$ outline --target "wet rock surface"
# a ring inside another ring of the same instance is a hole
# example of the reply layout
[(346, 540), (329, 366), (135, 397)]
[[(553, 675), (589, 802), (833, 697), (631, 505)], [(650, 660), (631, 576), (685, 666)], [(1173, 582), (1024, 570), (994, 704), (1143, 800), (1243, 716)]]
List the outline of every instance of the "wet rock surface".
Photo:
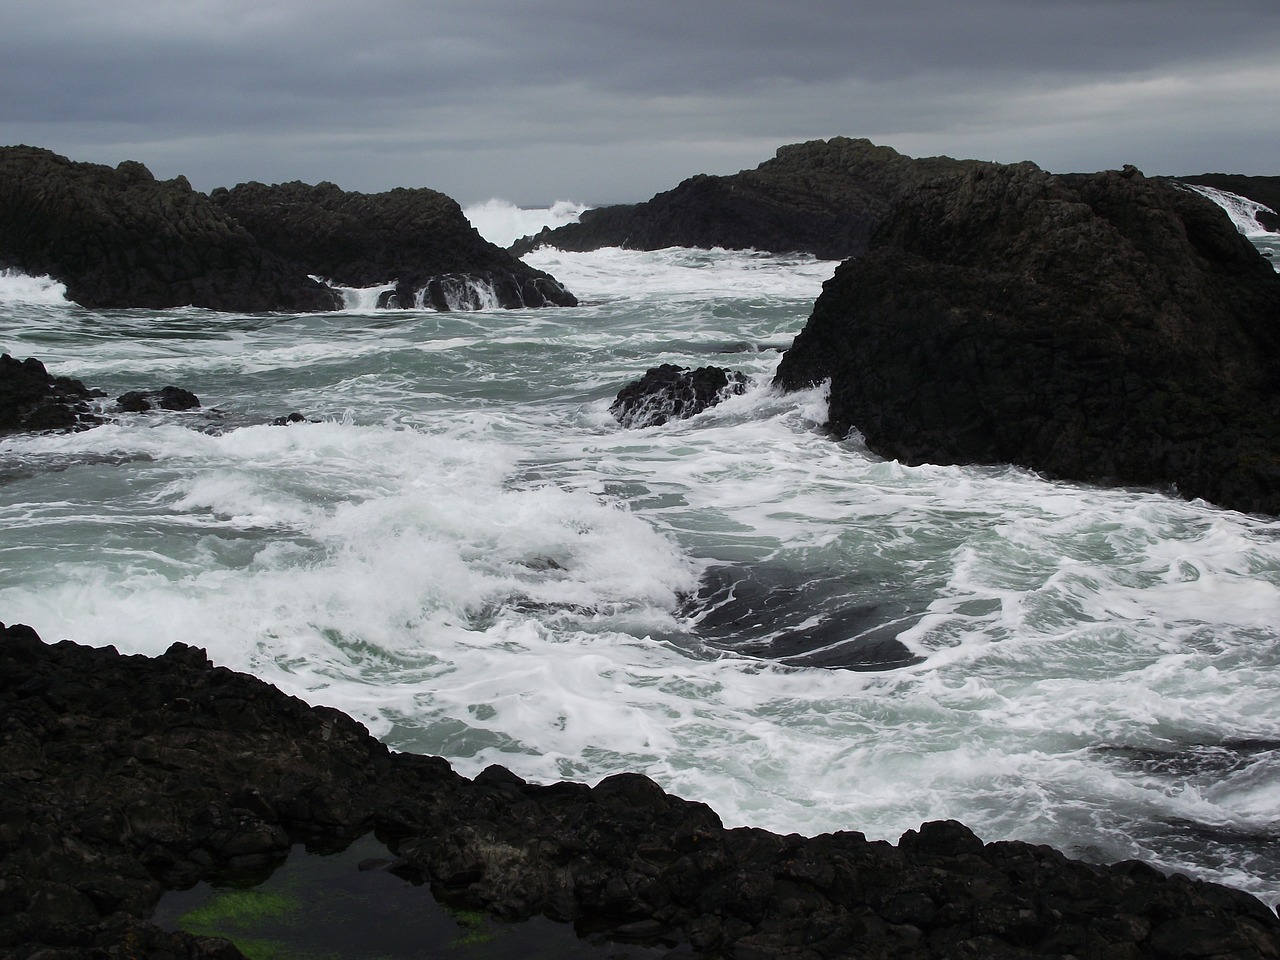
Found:
[(597, 784), (534, 785), (497, 766), (468, 781), (438, 758), (392, 753), (341, 712), (303, 703), (254, 678), (211, 665), (202, 651), (176, 643), (161, 657), (121, 656), (113, 649), (44, 642), (27, 626), (0, 627), (0, 952), (14, 957), (235, 957), (235, 949), (218, 940), (165, 933), (145, 921), (162, 892), (231, 867), (260, 868), (280, 863), (294, 840), (350, 837), (376, 827), (399, 857), (391, 870), (426, 883), (445, 902), (516, 920), (542, 914), (614, 940), (669, 943), (675, 957), (804, 958), (1198, 957), (1239, 960), (1280, 957), (1280, 919), (1258, 900), (1223, 887), (1160, 874), (1137, 862), (1100, 867), (1072, 861), (1050, 848), (1012, 842), (985, 844), (959, 822), (933, 822), (905, 834), (896, 846), (851, 832), (807, 838), (744, 828), (727, 830), (709, 807), (670, 796), (645, 776), (624, 773)]
[(722, 402), (730, 396), (743, 393), (747, 385), (746, 377), (742, 373), (712, 366), (693, 369), (672, 364), (663, 364), (646, 371), (645, 376), (621, 389), (609, 410), (623, 426), (634, 428), (662, 425), (670, 420), (686, 419)]
[(601, 207), (584, 212), (576, 222), (523, 239), (511, 248), (521, 254), (543, 244), (572, 252), (612, 246), (643, 250), (680, 246), (811, 253), (823, 259), (843, 259), (863, 252), (875, 227), (903, 187), (969, 166), (971, 162), (942, 157), (914, 159), (864, 139), (838, 137), (785, 146), (759, 167), (727, 176), (697, 175), (641, 204)]
[(82, 430), (109, 422), (119, 413), (144, 413), (157, 410), (180, 411), (199, 409), (201, 405), (197, 396), (189, 391), (172, 385), (155, 390), (129, 391), (115, 399), (114, 408), (93, 402), (107, 397), (103, 390), (87, 387), (78, 379), (52, 376), (37, 357), (20, 361), (6, 353), (0, 357), (0, 433), (53, 431), (60, 432)]
[(103, 419), (90, 407), (90, 401), (107, 396), (104, 392), (86, 387), (81, 381), (68, 377), (56, 377), (49, 374), (41, 361), (36, 358), (17, 359), (4, 353), (0, 358), (0, 434), (22, 431), (65, 430), (83, 429), (102, 423)]
[(837, 432), (857, 429), (874, 452), (909, 463), (1013, 463), (1065, 479), (1162, 487), (1244, 511), (1280, 513), (1280, 277), (1215, 204), (1189, 190), (1144, 177), (1135, 169), (1056, 177), (1030, 164), (986, 164), (912, 189), (884, 221), (866, 254), (841, 266), (824, 288), (805, 327), (781, 362), (775, 382), (791, 390), (831, 379), (830, 420)]

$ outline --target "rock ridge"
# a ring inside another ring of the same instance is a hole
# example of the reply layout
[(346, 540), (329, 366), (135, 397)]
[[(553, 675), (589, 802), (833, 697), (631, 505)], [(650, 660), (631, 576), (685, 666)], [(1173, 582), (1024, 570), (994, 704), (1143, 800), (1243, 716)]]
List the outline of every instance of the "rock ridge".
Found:
[(128, 160), (115, 167), (71, 161), (48, 150), (24, 145), (0, 148), (0, 269), (14, 268), (31, 275), (48, 275), (65, 285), (70, 300), (89, 308), (163, 308), (191, 306), (234, 312), (317, 312), (343, 308), (343, 295), (314, 276), (342, 286), (367, 286), (398, 281), (402, 288), (393, 306), (415, 307), (415, 293), (436, 281), (437, 294), (426, 297), (426, 305), (445, 310), (461, 305), (439, 291), (453, 277), (488, 286), (500, 307), (574, 305), (577, 301), (552, 276), (534, 269), (479, 236), (455, 202), (437, 191), (400, 189), (377, 195), (346, 193), (332, 184), (245, 184), (207, 196), (192, 189), (184, 176), (160, 182), (140, 163)]
[(391, 870), (426, 883), (444, 902), (516, 920), (541, 913), (607, 939), (669, 945), (672, 958), (835, 958), (1196, 957), (1225, 960), (1280, 957), (1280, 918), (1256, 899), (1225, 887), (1162, 874), (1136, 861), (1105, 867), (1073, 861), (1050, 848), (1015, 842), (985, 843), (956, 821), (927, 823), (903, 835), (897, 846), (849, 831), (808, 838), (747, 828), (725, 829), (710, 807), (670, 796), (645, 776), (620, 773), (596, 784), (531, 785), (502, 767), (491, 767), (468, 781), (441, 759), (391, 752), (349, 716), (306, 704), (261, 681), (211, 664), (203, 651), (178, 643), (155, 659), (71, 643), (45, 644), (29, 626), (0, 629), (0, 953), (14, 957), (69, 958), (126, 956), (233, 958), (240, 954), (225, 941), (162, 931), (146, 921), (161, 892), (233, 868), (265, 868), (280, 863), (294, 840), (353, 837), (375, 827), (399, 857)]
[(945, 157), (911, 158), (865, 139), (834, 138), (781, 146), (773, 158), (752, 169), (726, 176), (696, 175), (642, 203), (585, 210), (578, 221), (519, 240), (511, 249), (521, 255), (543, 243), (566, 251), (585, 251), (610, 246), (647, 250), (676, 246), (810, 253), (821, 259), (843, 259), (863, 253), (875, 227), (903, 187), (946, 173), (962, 170), (973, 163)]

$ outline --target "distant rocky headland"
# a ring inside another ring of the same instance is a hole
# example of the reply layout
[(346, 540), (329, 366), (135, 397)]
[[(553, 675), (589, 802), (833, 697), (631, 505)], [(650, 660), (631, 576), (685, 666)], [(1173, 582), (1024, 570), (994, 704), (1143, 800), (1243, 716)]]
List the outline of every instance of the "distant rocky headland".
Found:
[(456, 909), (481, 910), (513, 922), (541, 914), (605, 939), (667, 947), (672, 957), (915, 960), (946, 957), (1253, 958), (1280, 958), (1280, 920), (1271, 908), (1239, 891), (1158, 871), (1134, 861), (1107, 866), (1074, 861), (1049, 848), (1018, 842), (984, 842), (957, 821), (934, 822), (906, 832), (895, 846), (848, 831), (808, 838), (748, 828), (726, 829), (708, 806), (670, 796), (644, 775), (620, 774), (597, 783), (530, 784), (500, 766), (465, 779), (439, 758), (392, 752), (340, 711), (308, 705), (255, 678), (211, 665), (203, 651), (177, 643), (156, 659), (71, 643), (45, 644), (29, 626), (0, 626), (0, 955), (61, 960), (90, 957), (239, 958), (241, 953), (227, 941), (160, 929), (148, 921), (161, 893), (236, 869), (266, 870), (281, 863), (294, 842), (339, 842), (376, 829), (396, 858), (389, 868)]
[(39, 147), (0, 147), (0, 266), (60, 280), (72, 301), (93, 308), (159, 308), (193, 306), (228, 311), (326, 311), (344, 306), (336, 286), (362, 287), (399, 282), (381, 305), (411, 307), (420, 302), (443, 310), (458, 302), (455, 289), (480, 283), (502, 307), (573, 305), (577, 300), (556, 281), (481, 238), (456, 203), (437, 191), (400, 189), (372, 196), (345, 192), (330, 184), (243, 185), (207, 196), (192, 189), (184, 177), (159, 182), (141, 163), (129, 161), (114, 167), (72, 161)]

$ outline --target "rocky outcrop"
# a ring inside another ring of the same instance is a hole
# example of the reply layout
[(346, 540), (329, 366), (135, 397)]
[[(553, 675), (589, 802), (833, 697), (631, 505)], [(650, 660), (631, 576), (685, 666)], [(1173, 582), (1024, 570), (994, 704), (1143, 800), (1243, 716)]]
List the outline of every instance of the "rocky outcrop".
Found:
[(873, 230), (903, 186), (963, 168), (967, 162), (945, 157), (914, 159), (866, 140), (839, 137), (780, 147), (775, 157), (754, 169), (727, 176), (695, 176), (643, 203), (586, 210), (578, 221), (519, 241), (512, 249), (522, 254), (543, 243), (563, 250), (580, 251), (612, 246), (646, 250), (675, 246), (811, 253), (822, 259), (842, 259), (862, 253)]
[(874, 452), (909, 463), (1013, 463), (1066, 479), (1166, 487), (1244, 511), (1280, 513), (1280, 277), (1216, 205), (1191, 191), (1145, 178), (1132, 168), (1089, 175), (1053, 176), (1030, 164), (985, 165), (913, 189), (886, 219), (865, 255), (842, 265), (825, 286), (808, 322), (780, 364), (776, 382), (786, 389), (805, 387), (831, 378), (830, 421), (841, 433), (856, 428)]
[(129, 391), (115, 399), (114, 406), (92, 403), (108, 396), (104, 391), (87, 387), (78, 379), (50, 376), (40, 359), (30, 358), (20, 361), (5, 353), (0, 356), (0, 435), (21, 432), (82, 430), (108, 422), (118, 413), (142, 413), (154, 410), (179, 411), (198, 409), (201, 403), (196, 395), (184, 389), (171, 385), (155, 390)]
[(1072, 861), (1051, 849), (1013, 842), (985, 843), (955, 821), (926, 823), (893, 845), (850, 832), (807, 838), (725, 827), (709, 807), (672, 797), (644, 776), (623, 773), (597, 784), (534, 785), (497, 766), (468, 781), (439, 759), (391, 752), (339, 711), (307, 705), (256, 679), (211, 665), (202, 651), (176, 643), (161, 657), (121, 656), (114, 649), (43, 643), (29, 626), (0, 627), (0, 953), (53, 960), (106, 956), (235, 957), (235, 949), (220, 941), (163, 932), (145, 922), (162, 891), (232, 868), (270, 868), (300, 839), (349, 838), (376, 826), (398, 856), (393, 871), (431, 884), (432, 893), (454, 906), (480, 908), (514, 921), (541, 913), (613, 939), (678, 944), (681, 957), (859, 958), (1024, 957), (1039, 956), (1280, 958), (1280, 919), (1257, 899), (1221, 886), (1163, 875), (1135, 861), (1107, 867)]
[(184, 178), (158, 182), (141, 163), (125, 162), (116, 167), (74, 162), (43, 149), (21, 146), (0, 148), (0, 267), (16, 268), (32, 275), (48, 275), (64, 284), (69, 298), (81, 305), (98, 308), (163, 308), (189, 305), (232, 311), (320, 311), (341, 306), (341, 299), (295, 265), (262, 248), (252, 235), (189, 186)]
[(692, 369), (671, 364), (663, 364), (648, 370), (642, 378), (624, 387), (618, 394), (609, 411), (624, 426), (634, 428), (661, 425), (673, 419), (687, 419), (731, 396), (743, 393), (747, 385), (746, 377), (738, 372), (710, 366)]
[(250, 231), (266, 250), (304, 265), (309, 272), (339, 286), (368, 287), (396, 281), (393, 306), (412, 307), (419, 301), (439, 309), (449, 309), (448, 286), (467, 281), (484, 284), (504, 307), (572, 306), (578, 301), (551, 276), (529, 266), (483, 238), (469, 223), (456, 201), (430, 189), (397, 189), (374, 195), (343, 191), (330, 182), (313, 185), (298, 182), (270, 185), (253, 182), (214, 191), (209, 199), (222, 211)]
[(184, 389), (170, 385), (158, 390), (148, 391), (130, 391), (118, 397), (116, 401), (119, 409), (124, 412), (148, 412), (155, 409), (177, 411), (196, 409), (200, 407), (200, 401), (196, 395)]
[(50, 376), (40, 359), (32, 358), (20, 361), (7, 353), (0, 356), (0, 435), (21, 431), (66, 430), (82, 429), (102, 423), (103, 419), (91, 408), (91, 401), (107, 396), (103, 391), (88, 388), (78, 379)]
[(63, 283), (71, 300), (93, 308), (198, 306), (225, 311), (313, 312), (342, 308), (343, 296), (313, 276), (344, 286), (369, 286), (400, 280), (394, 306), (415, 307), (418, 290), (427, 290), (423, 304), (438, 309), (477, 306), (451, 294), (452, 285), (482, 285), (502, 307), (572, 305), (577, 301), (555, 280), (479, 237), (454, 201), (432, 190), (396, 190), (376, 195), (345, 193), (332, 184), (246, 184), (208, 196), (194, 191), (184, 177), (158, 182), (141, 163), (125, 162), (116, 167), (74, 162), (44, 149), (20, 146), (0, 148), (0, 268), (15, 268), (32, 275), (48, 275)]

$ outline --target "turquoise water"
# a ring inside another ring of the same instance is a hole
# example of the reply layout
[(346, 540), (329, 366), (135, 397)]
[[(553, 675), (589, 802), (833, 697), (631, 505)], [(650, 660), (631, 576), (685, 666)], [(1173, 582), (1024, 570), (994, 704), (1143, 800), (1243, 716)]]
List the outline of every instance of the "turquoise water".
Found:
[[(529, 780), (596, 779), (621, 770), (644, 771), (675, 793), (712, 804), (728, 822), (806, 833), (848, 828), (891, 839), (924, 820), (956, 816), (985, 838), (1043, 841), (1090, 860), (1142, 859), (1280, 898), (1280, 643), (1280, 523), (1140, 490), (1098, 490), (1007, 468), (905, 467), (824, 435), (822, 390), (782, 397), (768, 382), (834, 264), (720, 251), (610, 252), (575, 255), (539, 251), (529, 258), (561, 279), (584, 301), (580, 309), (459, 313), (353, 311), (315, 316), (85, 310), (62, 302), (55, 286), (10, 276), (0, 314), (0, 348), (116, 394), (173, 383), (201, 396), (200, 412), (132, 415), (86, 433), (0, 439), (0, 620), (29, 623), (44, 635), (156, 654), (176, 639), (206, 647), (213, 659), (357, 716), (393, 748), (441, 754), (468, 775), (499, 761)], [(691, 420), (632, 432), (618, 428), (606, 410), (617, 389), (660, 362), (728, 365), (753, 379), (749, 392)], [(849, 669), (866, 640), (900, 641), (917, 661), (898, 670)], [(295, 410), (318, 422), (276, 427), (267, 422)]]

